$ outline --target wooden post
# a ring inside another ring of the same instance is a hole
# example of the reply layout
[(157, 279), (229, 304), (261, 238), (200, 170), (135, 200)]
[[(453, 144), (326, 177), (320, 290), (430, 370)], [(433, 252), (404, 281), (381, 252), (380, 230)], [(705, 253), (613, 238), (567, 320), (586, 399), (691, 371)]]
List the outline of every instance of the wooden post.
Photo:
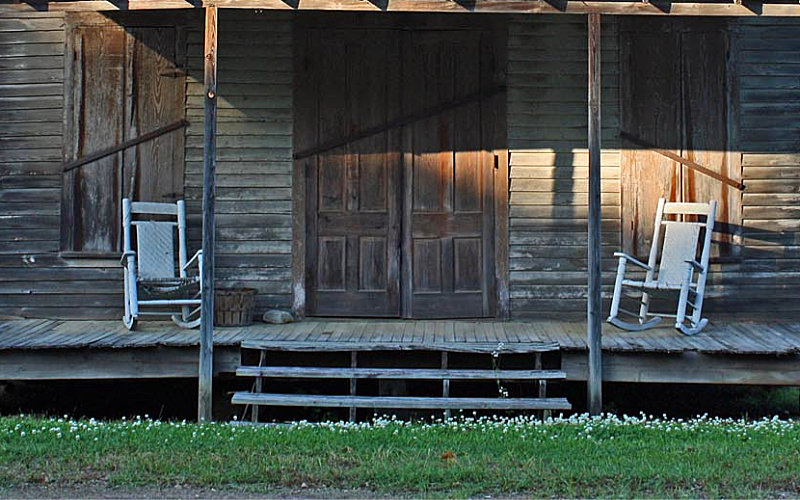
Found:
[[(357, 396), (357, 378), (350, 378), (350, 396)], [(358, 366), (358, 351), (352, 351), (350, 365), (352, 369), (356, 369)], [(356, 422), (357, 413), (357, 409), (354, 405), (349, 408), (349, 422)]]
[(600, 59), (601, 49), (601, 29), (600, 14), (588, 14), (588, 147), (589, 151), (588, 248), (588, 281), (587, 326), (588, 362), (589, 367), (588, 382), (588, 408), (591, 415), (598, 415), (602, 410), (602, 356), (601, 345), (602, 323), (601, 266), (601, 118), (600, 114), (601, 102), (601, 63)]
[(213, 340), (214, 303), (215, 187), (216, 152), (217, 84), (217, 7), (212, 5), (205, 8), (205, 21), (204, 78), (206, 94), (205, 99), (204, 131), (203, 188), (202, 249), (203, 253), (201, 322), (200, 341), (198, 395), (198, 421), (210, 421), (212, 417)]
[[(442, 398), (450, 398), (450, 379), (443, 379), (442, 384)], [(441, 356), (441, 366), (442, 370), (447, 370), (449, 361), (448, 358), (448, 351), (442, 351)], [(449, 409), (445, 409), (444, 416), (447, 421), (451, 418), (451, 410)]]
[[(259, 393), (263, 392), (263, 377), (259, 375), (256, 377), (254, 385), (254, 392)], [(252, 405), (251, 415), (251, 419), (253, 423), (258, 423), (259, 419), (259, 405)], [(259, 356), (259, 367), (263, 367), (266, 366), (266, 349), (261, 349)]]

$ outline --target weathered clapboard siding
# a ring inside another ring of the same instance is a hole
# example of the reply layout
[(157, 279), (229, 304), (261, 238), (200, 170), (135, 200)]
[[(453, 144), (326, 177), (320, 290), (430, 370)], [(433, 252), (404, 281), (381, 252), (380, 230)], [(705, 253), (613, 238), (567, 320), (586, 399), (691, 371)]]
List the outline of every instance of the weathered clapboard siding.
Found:
[[(587, 124), (587, 21), (580, 17), (532, 16), (511, 18), (509, 29), (508, 76), (508, 141), (510, 153), (510, 288), (512, 316), (519, 317), (569, 312), (580, 314), (585, 312), (588, 179)], [(602, 37), (602, 82), (603, 170), (602, 197), (604, 249), (609, 256), (619, 245), (619, 127), (617, 26), (613, 19), (604, 17)]]
[[(292, 132), (293, 128), (292, 97), (293, 68), (291, 16), (273, 13), (262, 14), (222, 10), (219, 23), (220, 38), (218, 75), (217, 200), (217, 274), (221, 286), (244, 286), (258, 289), (257, 309), (291, 305), (291, 255), (292, 223), (291, 206)], [(203, 125), (203, 34), (198, 25), (188, 32), (187, 117), (191, 124), (187, 130), (185, 190), (192, 229), (190, 235), (194, 245), (199, 246), (202, 185)]]
[(117, 261), (93, 260), (66, 261), (57, 255), (60, 248), (60, 226), (62, 139), (63, 130), (65, 23), (62, 13), (43, 13), (0, 14), (0, 315), (12, 315), (62, 317), (109, 317), (108, 307), (120, 303), (117, 281), (121, 276)]
[[(117, 258), (69, 258), (59, 253), (63, 122), (65, 19), (56, 14), (28, 14), (0, 17), (0, 315), (63, 318), (119, 318), (121, 313), (122, 271)], [(258, 308), (290, 305), (291, 241), (292, 24), (287, 16), (257, 15), (225, 11), (219, 28), (230, 35), (222, 37), (219, 74), (220, 88), (218, 155), (218, 243), (217, 272), (224, 285), (248, 286), (259, 290)], [(185, 65), (188, 69), (186, 115), (192, 124), (186, 131), (185, 193), (189, 206), (192, 246), (199, 247), (203, 117), (202, 64), (203, 44), (199, 21), (189, 21)]]
[(739, 90), (739, 133), (742, 152), (742, 178), (747, 188), (743, 195), (743, 212), (742, 217), (744, 244), (740, 276), (730, 278), (741, 290), (738, 300), (747, 301), (750, 307), (765, 311), (796, 312), (800, 291), (800, 119), (800, 21), (773, 19), (739, 20), (736, 32)]
[[(508, 67), (508, 141), (510, 152), (510, 266), (512, 315), (519, 317), (565, 312), (582, 315), (585, 311), (587, 170), (586, 133), (586, 23), (578, 16), (517, 16), (509, 18)], [(0, 315), (64, 318), (119, 318), (121, 302), (121, 270), (116, 259), (66, 258), (59, 254), (64, 78), (65, 19), (54, 13), (0, 14)], [(224, 284), (258, 288), (258, 308), (291, 305), (292, 187), (292, 17), (283, 14), (223, 11), (220, 20), (218, 210), (218, 274)], [(795, 311), (800, 294), (800, 98), (800, 21), (772, 19), (738, 20), (732, 35), (737, 80), (738, 148), (742, 155), (742, 178), (747, 187), (742, 199), (743, 248), (740, 257), (712, 264), (708, 308), (786, 314)], [(603, 18), (603, 148), (604, 278), (608, 284), (614, 275), (612, 252), (620, 247), (619, 61), (617, 27), (613, 18)], [(199, 19), (193, 19), (187, 39), (186, 115), (193, 125), (186, 131), (185, 194), (188, 198), (193, 248), (199, 247), (202, 147), (202, 38)]]

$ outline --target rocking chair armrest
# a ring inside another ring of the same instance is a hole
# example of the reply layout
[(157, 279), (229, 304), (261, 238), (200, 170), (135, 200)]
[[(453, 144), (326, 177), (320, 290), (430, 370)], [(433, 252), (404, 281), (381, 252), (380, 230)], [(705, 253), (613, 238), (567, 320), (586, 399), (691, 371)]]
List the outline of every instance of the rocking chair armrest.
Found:
[(182, 266), (182, 270), (184, 270), (188, 269), (191, 265), (195, 263), (195, 260), (199, 265), (202, 261), (202, 250), (203, 249), (199, 250)]
[(618, 257), (623, 258), (637, 266), (649, 271), (653, 269), (648, 265), (642, 262), (626, 253), (622, 252), (615, 252), (613, 257)]
[(704, 268), (701, 264), (693, 260), (686, 260), (685, 262), (688, 264), (697, 271), (699, 272), (703, 272)]
[(129, 251), (124, 251), (120, 259), (120, 263), (123, 267), (127, 265), (130, 260), (136, 256), (136, 252), (131, 250), (127, 250)]

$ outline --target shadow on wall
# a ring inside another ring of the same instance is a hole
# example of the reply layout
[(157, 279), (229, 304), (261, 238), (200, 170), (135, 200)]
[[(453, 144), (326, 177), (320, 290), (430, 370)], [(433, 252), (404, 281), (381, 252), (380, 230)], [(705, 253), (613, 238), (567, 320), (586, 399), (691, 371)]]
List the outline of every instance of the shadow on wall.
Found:
[[(778, 310), (788, 313), (797, 292), (785, 272), (798, 272), (796, 211), (792, 206), (798, 168), (800, 141), (788, 139), (781, 128), (799, 126), (781, 122), (781, 99), (796, 99), (780, 77), (750, 76), (785, 73), (780, 57), (768, 54), (768, 45), (741, 27), (750, 21), (726, 19), (646, 19), (638, 18), (604, 19), (602, 51), (603, 133), (603, 213), (604, 283), (610, 285), (615, 265), (610, 253), (621, 248), (643, 257), (649, 250), (655, 206), (660, 196), (677, 201), (718, 200), (721, 206), (714, 238), (709, 307)], [(530, 316), (567, 307), (581, 315), (586, 294), (585, 237), (587, 195), (586, 144), (586, 22), (542, 17), (512, 20), (510, 34), (509, 135), (511, 154), (512, 299), (514, 310)], [(726, 178), (748, 185), (744, 193), (718, 180), (675, 162), (641, 144), (619, 138), (622, 131), (706, 167)], [(800, 28), (787, 22), (769, 43), (793, 47), (792, 34)], [(549, 39), (560, 44), (559, 60), (551, 61), (546, 50)], [(769, 294), (776, 294), (776, 301), (762, 301)], [(558, 231), (545, 238), (547, 228)], [(765, 113), (773, 117), (771, 122), (764, 122)]]
[[(766, 112), (786, 102), (780, 77), (771, 82), (753, 73), (760, 55), (767, 66), (782, 64), (766, 55), (766, 47), (732, 29), (739, 20), (656, 19), (604, 19), (602, 48), (604, 147), (603, 217), (605, 282), (610, 283), (611, 253), (623, 246), (639, 254), (647, 249), (656, 199), (662, 195), (687, 201), (717, 199), (721, 206), (710, 304), (740, 292), (743, 282), (724, 277), (726, 272), (757, 272), (796, 271), (796, 226), (777, 201), (787, 198), (796, 183), (793, 177), (776, 180), (797, 165), (798, 141), (785, 140), (779, 115), (772, 136), (767, 122), (755, 130), (758, 110)], [(523, 315), (566, 309), (582, 312), (585, 296), (586, 152), (586, 33), (584, 20), (539, 16), (534, 19), (510, 19), (507, 103), (509, 112), (508, 143), (490, 146), (511, 149), (510, 223), (512, 308)], [(260, 286), (261, 305), (288, 305), (291, 243), (291, 204), (293, 72), (292, 31), (262, 29), (286, 25), (286, 17), (263, 16), (248, 11), (235, 14), (244, 31), (233, 31), (234, 18), (220, 20), (219, 213), (220, 271), (231, 283)], [(202, 105), (202, 21), (191, 14), (188, 41), (187, 115), (193, 123), (187, 134), (185, 186), (192, 213), (199, 213)], [(748, 185), (745, 195), (633, 143), (619, 140), (621, 129)], [(346, 102), (330, 102), (331, 122), (343, 130), (343, 140), (392, 117), (370, 115), (367, 105), (361, 113), (344, 117)], [(387, 25), (425, 25), (424, 16), (390, 14), (349, 16), (323, 15), (332, 25), (345, 19)], [(427, 141), (419, 153), (454, 154), (462, 152), (456, 139), (443, 142)], [(384, 141), (362, 141), (362, 154), (389, 155), (399, 152)], [(763, 276), (748, 284), (760, 294), (776, 283), (774, 275)], [(560, 58), (548, 58), (549, 44), (560, 44)], [(781, 28), (775, 40), (791, 39), (790, 28)], [(367, 69), (352, 78), (370, 78)], [(371, 36), (363, 26), (358, 36)]]

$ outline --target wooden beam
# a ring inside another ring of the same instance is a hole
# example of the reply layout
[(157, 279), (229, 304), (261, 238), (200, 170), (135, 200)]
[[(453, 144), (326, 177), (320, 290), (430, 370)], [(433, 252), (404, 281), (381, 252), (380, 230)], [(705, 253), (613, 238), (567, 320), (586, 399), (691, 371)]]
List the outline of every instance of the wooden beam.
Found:
[(205, 8), (205, 47), (204, 78), (206, 94), (205, 99), (204, 132), (204, 146), (202, 247), (203, 253), (201, 321), (198, 381), (198, 421), (210, 421), (212, 417), (213, 340), (214, 306), (215, 216), (216, 127), (217, 105), (217, 6), (210, 6)]
[(361, 342), (341, 341), (305, 341), (265, 340), (242, 340), (241, 349), (264, 349), (272, 351), (301, 352), (340, 352), (363, 351), (444, 351), (464, 353), (489, 354), (496, 352), (503, 354), (512, 354), (559, 351), (559, 344), (555, 342), (509, 342), (498, 348), (498, 342), (447, 342), (425, 343), (417, 341), (403, 342), (385, 342), (365, 341)]
[(242, 391), (234, 393), (232, 400), (232, 404), (245, 404), (271, 406), (332, 407), (344, 408), (349, 407), (377, 409), (404, 409), (408, 408), (437, 410), (446, 408), (453, 409), (508, 409), (527, 410), (536, 409), (567, 410), (571, 409), (570, 403), (564, 398), (451, 398), (394, 396), (390, 397), (370, 396), (317, 395), (268, 393), (256, 394)]
[[(0, 350), (0, 380), (85, 380), (163, 378), (194, 378), (197, 374), (198, 347), (151, 346), (147, 347), (105, 348), (4, 349)], [(630, 353), (605, 351), (603, 359), (604, 382), (643, 383), (670, 383), (744, 385), (800, 386), (800, 355), (780, 355), (705, 354), (695, 352), (673, 353)], [(587, 352), (582, 351), (562, 351), (562, 369), (568, 381), (583, 382), (588, 378)], [(214, 375), (232, 375), (241, 364), (239, 347), (235, 346), (217, 346), (214, 358)]]
[(671, 151), (661, 148), (651, 143), (622, 130), (620, 137), (640, 146), (644, 147), (700, 173), (715, 179), (722, 183), (735, 188), (741, 191), (745, 191), (745, 185), (738, 181), (731, 179), (701, 165), (693, 161), (676, 154)]
[[(727, 3), (675, 2), (670, 3), (634, 1), (592, 1), (584, 2), (573, 0), (558, 2), (551, 0), (479, 0), (462, 1), (442, 0), (387, 0), (383, 2), (374, 2), (359, 0), (302, 0), (298, 2), (279, 0), (226, 0), (215, 3), (217, 7), (274, 10), (306, 10), (391, 12), (490, 13), (567, 14), (648, 15), (693, 16), (711, 16), (800, 17), (800, 5), (756, 2), (746, 2), (746, 4)], [(82, 1), (46, 1), (38, 3), (6, 4), (0, 6), (0, 12), (29, 11), (104, 11), (127, 10), (184, 9), (196, 8), (195, 3), (179, 0), (132, 0), (126, 1), (86, 0)]]
[(544, 370), (537, 368), (533, 370), (517, 369), (451, 369), (447, 368), (448, 360), (448, 352), (444, 350), (441, 354), (441, 369), (425, 368), (360, 368), (351, 363), (351, 368), (335, 367), (273, 366), (242, 366), (236, 369), (236, 376), (253, 377), (292, 378), (373, 379), (404, 379), (427, 380), (441, 380), (448, 383), (443, 385), (443, 397), (449, 397), (449, 380), (560, 380), (565, 379), (565, 372), (558, 370)]
[(722, 16), (800, 16), (799, 5), (762, 2), (747, 2), (747, 6), (727, 2), (715, 3), (688, 2), (684, 3), (674, 2), (667, 5), (659, 5), (637, 1), (627, 2), (605, 1), (594, 1), (582, 2), (575, 0), (558, 1), (548, 0), (389, 0), (377, 4), (361, 0), (300, 0), (296, 3), (283, 0), (223, 0), (215, 3), (222, 8), (257, 8), (283, 10), (345, 10), (349, 11), (452, 12), (526, 13), (537, 14), (587, 14), (632, 15)]
[(589, 352), (588, 405), (590, 414), (597, 415), (602, 411), (602, 351), (601, 347), (602, 323), (601, 212), (601, 118), (600, 114), (601, 102), (601, 27), (600, 14), (588, 14), (588, 134), (589, 168), (588, 252), (587, 341)]
[[(0, 350), (0, 380), (92, 380), (158, 378), (193, 378), (197, 376), (198, 347), (194, 346), (177, 347), (169, 346), (153, 347), (107, 348), (69, 348)], [(218, 349), (214, 358), (213, 372), (215, 376), (221, 373), (232, 374), (241, 362), (239, 348), (232, 346), (225, 346)]]
[[(777, 356), (773, 355), (708, 354), (694, 352), (674, 353), (624, 353), (607, 351), (603, 358), (603, 374), (605, 383), (663, 383), (696, 384), (795, 386), (800, 385), (800, 355)], [(585, 381), (588, 377), (588, 359), (585, 351), (562, 351), (562, 369), (566, 373), (568, 381)]]
[(175, 122), (121, 143), (92, 153), (75, 160), (62, 165), (63, 172), (68, 172), (74, 169), (106, 157), (134, 146), (154, 139), (162, 135), (188, 126), (189, 122), (185, 118)]

